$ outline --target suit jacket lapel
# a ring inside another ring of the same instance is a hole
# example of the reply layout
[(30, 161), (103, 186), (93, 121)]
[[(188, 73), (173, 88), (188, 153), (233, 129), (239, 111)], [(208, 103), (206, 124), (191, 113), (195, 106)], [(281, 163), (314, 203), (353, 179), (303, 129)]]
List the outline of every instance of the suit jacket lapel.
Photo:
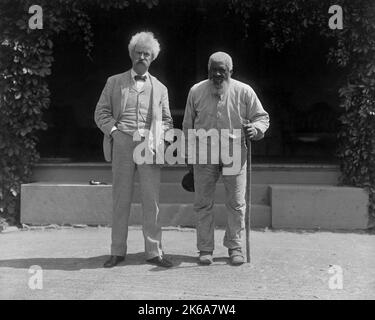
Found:
[(150, 77), (152, 88), (152, 95), (151, 93), (152, 101), (152, 115), (153, 113), (152, 120), (150, 130), (149, 142), (149, 146), (156, 154), (156, 163), (163, 163), (164, 152), (160, 150), (162, 139), (162, 108), (158, 105), (158, 101), (160, 101), (160, 96), (159, 98), (160, 93), (158, 85), (158, 82), (156, 78), (150, 75)]
[(125, 110), (125, 108), (129, 94), (129, 89), (132, 84), (131, 73), (129, 69), (128, 71), (124, 73), (124, 75), (121, 80), (121, 106), (120, 111), (118, 117), (118, 121), (119, 119)]
[(158, 85), (158, 80), (154, 77), (150, 75), (150, 80), (152, 88), (151, 91), (152, 104), (153, 112), (153, 119), (158, 120), (156, 121), (161, 121), (161, 109), (157, 103), (159, 101), (160, 101), (159, 97), (160, 91)]

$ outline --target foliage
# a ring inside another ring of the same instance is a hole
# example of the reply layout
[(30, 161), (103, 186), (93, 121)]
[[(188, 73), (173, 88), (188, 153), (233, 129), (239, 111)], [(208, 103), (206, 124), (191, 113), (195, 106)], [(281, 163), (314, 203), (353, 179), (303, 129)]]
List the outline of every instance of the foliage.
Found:
[(158, 4), (158, 0), (135, 0), (131, 1), (117, 0), (106, 1), (94, 0), (39, 0), (38, 4), (43, 8), (43, 29), (31, 30), (28, 26), (28, 21), (31, 16), (28, 12), (34, 1), (26, 0), (0, 0), (0, 7), (0, 171), (0, 214), (8, 219), (12, 223), (19, 222), (20, 188), (21, 183), (30, 182), (32, 166), (40, 159), (36, 149), (37, 139), (36, 134), (38, 130), (46, 130), (47, 124), (42, 121), (43, 112), (50, 104), (50, 94), (46, 80), (47, 76), (51, 74), (51, 68), (53, 60), (53, 37), (62, 32), (68, 33), (73, 40), (81, 41), (89, 54), (93, 46), (92, 39), (92, 34), (88, 10), (97, 7), (107, 10), (112, 8), (123, 9), (134, 3), (144, 4), (149, 8)]
[[(32, 0), (0, 0), (0, 214), (14, 221), (18, 221), (20, 185), (30, 180), (32, 167), (38, 160), (39, 156), (36, 150), (37, 139), (36, 135), (37, 131), (46, 129), (47, 125), (42, 119), (43, 112), (49, 105), (49, 91), (46, 79), (50, 74), (53, 60), (53, 37), (63, 32), (68, 33), (73, 41), (80, 41), (84, 46), (89, 56), (93, 45), (89, 11), (96, 8), (125, 10), (131, 5), (142, 4), (150, 8), (158, 4), (158, 0), (39, 0), (38, 4), (43, 8), (43, 30), (32, 30), (28, 29), (29, 7), (34, 4)], [(231, 9), (243, 18), (245, 32), (251, 25), (253, 15), (261, 16), (263, 25), (269, 36), (266, 46), (279, 50), (290, 43), (299, 41), (312, 30), (332, 43), (327, 55), (328, 60), (348, 70), (347, 82), (343, 85), (339, 92), (345, 112), (341, 118), (340, 143), (338, 153), (341, 164), (343, 184), (367, 188), (370, 193), (371, 204), (370, 211), (375, 216), (375, 76), (375, 4), (373, 0), (336, 0), (335, 4), (341, 5), (344, 11), (344, 30), (331, 30), (328, 26), (330, 4), (320, 0), (227, 0)]]
[(338, 93), (341, 98), (341, 106), (345, 111), (340, 119), (341, 127), (338, 135), (339, 141), (338, 156), (340, 161), (343, 184), (365, 188), (369, 191), (370, 199), (369, 213), (375, 218), (375, 2), (371, 0), (359, 0), (353, 1), (347, 0), (335, 1), (334, 4), (342, 6), (343, 12), (343, 30), (331, 30), (328, 26), (329, 15), (328, 10), (333, 3), (317, 0), (257, 0), (251, 1), (231, 0), (230, 5), (233, 11), (242, 16), (246, 28), (250, 28), (250, 22), (251, 13), (256, 9), (263, 16), (262, 23), (269, 35), (268, 47), (280, 50), (289, 43), (299, 41), (312, 30), (324, 38), (329, 40), (330, 48), (327, 54), (327, 61), (333, 63), (348, 70), (346, 82), (341, 88)]

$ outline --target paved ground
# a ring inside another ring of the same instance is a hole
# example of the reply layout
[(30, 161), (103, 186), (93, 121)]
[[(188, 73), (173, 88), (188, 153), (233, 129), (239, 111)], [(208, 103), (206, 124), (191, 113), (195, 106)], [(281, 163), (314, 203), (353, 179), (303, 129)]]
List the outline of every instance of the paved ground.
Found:
[[(102, 265), (107, 257), (110, 237), (110, 228), (90, 227), (81, 229), (73, 228), (45, 229), (0, 233), (0, 299), (375, 299), (375, 235), (354, 233), (266, 231), (251, 231), (252, 263), (236, 267), (228, 265), (225, 248), (221, 246), (223, 230), (216, 230), (216, 240), (215, 263), (209, 267), (198, 266), (196, 262), (195, 231), (190, 229), (165, 229), (163, 233), (164, 249), (176, 266), (171, 269), (164, 269), (143, 263), (143, 241), (141, 229), (135, 226), (130, 229), (128, 245), (129, 251), (126, 261), (112, 269), (103, 269)], [(35, 265), (40, 266), (43, 271), (43, 289), (29, 289), (29, 279), (34, 275), (29, 272), (29, 267)], [(342, 289), (334, 289), (335, 285), (340, 286), (340, 268), (333, 274), (328, 273), (331, 265), (336, 265), (342, 268)]]

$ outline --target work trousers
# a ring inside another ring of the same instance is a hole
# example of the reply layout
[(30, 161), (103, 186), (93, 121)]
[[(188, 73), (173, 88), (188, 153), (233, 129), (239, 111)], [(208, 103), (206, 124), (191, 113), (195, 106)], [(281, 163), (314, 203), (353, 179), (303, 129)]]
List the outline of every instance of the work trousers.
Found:
[(195, 192), (194, 209), (196, 217), (197, 247), (199, 251), (214, 251), (214, 231), (215, 227), (214, 216), (214, 201), (216, 184), (221, 174), (224, 185), (226, 194), (225, 205), (227, 210), (227, 217), (225, 234), (223, 242), (224, 246), (230, 249), (238, 248), (242, 248), (242, 235), (245, 223), (244, 218), (245, 218), (246, 202), (245, 198), (246, 194), (246, 156), (247, 150), (246, 146), (242, 146), (241, 150), (241, 154), (238, 159), (242, 159), (240, 169), (236, 174), (222, 175), (223, 164), (198, 164), (194, 165), (194, 182)]

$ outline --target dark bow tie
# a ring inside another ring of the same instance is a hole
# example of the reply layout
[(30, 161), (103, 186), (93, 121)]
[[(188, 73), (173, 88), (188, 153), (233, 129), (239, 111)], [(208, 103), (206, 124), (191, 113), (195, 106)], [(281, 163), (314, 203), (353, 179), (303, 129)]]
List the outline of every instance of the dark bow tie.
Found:
[(146, 75), (143, 76), (139, 75), (135, 75), (134, 77), (135, 81), (146, 81)]

